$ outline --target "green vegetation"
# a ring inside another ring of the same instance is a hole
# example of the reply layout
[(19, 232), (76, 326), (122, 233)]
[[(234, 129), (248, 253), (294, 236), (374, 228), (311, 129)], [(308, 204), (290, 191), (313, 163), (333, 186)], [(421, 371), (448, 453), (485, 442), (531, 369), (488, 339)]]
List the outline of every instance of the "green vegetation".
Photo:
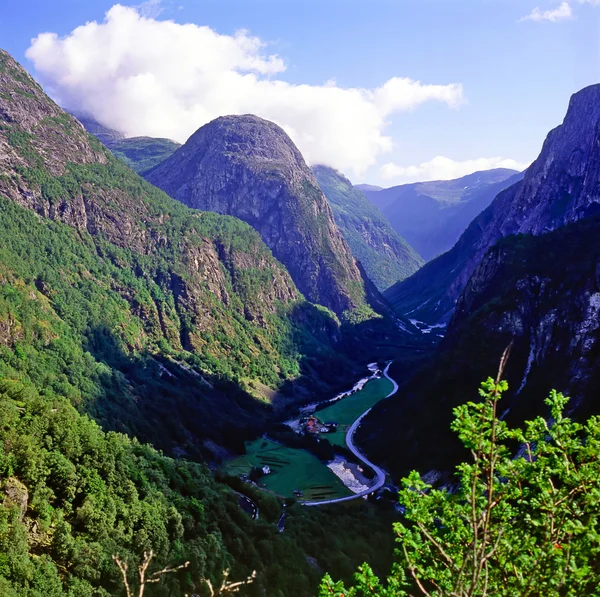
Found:
[(304, 450), (287, 447), (267, 439), (260, 438), (246, 444), (247, 455), (232, 460), (225, 468), (226, 472), (232, 475), (249, 474), (253, 467), (270, 466), (271, 473), (260, 478), (259, 485), (280, 496), (289, 498), (294, 497), (294, 490), (300, 490), (303, 494), (302, 500), (324, 500), (351, 495), (351, 493), (331, 470), (313, 455)]
[(111, 141), (108, 146), (115, 156), (121, 160), (136, 172), (142, 174), (162, 162), (175, 152), (181, 145), (171, 140), (162, 138), (140, 137), (134, 137), (125, 139), (115, 140)]
[[(260, 520), (254, 521), (237, 506), (238, 498), (201, 464), (167, 458), (152, 448), (117, 433), (104, 433), (95, 423), (78, 413), (65, 398), (43, 396), (17, 381), (0, 380), (0, 494), (4, 498), (0, 503), (0, 594), (4, 597), (120, 597), (125, 595), (119, 571), (111, 556), (117, 555), (128, 564), (133, 576), (146, 551), (153, 550), (154, 558), (148, 573), (189, 561), (189, 567), (163, 577), (160, 583), (147, 585), (147, 597), (180, 597), (192, 593), (208, 597), (205, 578), (219, 587), (225, 570), (231, 569), (230, 580), (241, 580), (256, 569), (257, 580), (240, 595), (277, 597), (310, 597), (316, 593), (320, 565), (349, 580), (352, 568), (367, 556), (369, 560), (389, 564), (392, 542), (389, 516), (368, 506), (319, 512), (298, 506), (288, 507), (285, 534), (278, 533), (275, 525), (281, 513), (281, 505), (274, 497), (246, 485), (244, 489), (260, 507)], [(306, 561), (306, 553), (314, 556), (317, 570)]]
[(345, 437), (349, 426), (353, 424), (356, 419), (366, 411), (388, 395), (393, 390), (393, 384), (387, 378), (383, 377), (382, 378), (371, 380), (359, 391), (347, 397), (340, 400), (325, 408), (319, 410), (314, 414), (323, 422), (334, 422), (339, 424), (337, 430), (324, 436), (332, 445), (346, 447)]
[(410, 276), (423, 264), (423, 260), (393, 229), (385, 217), (375, 206), (371, 204), (363, 193), (353, 187), (349, 180), (333, 169), (325, 166), (315, 166), (313, 170), (318, 182), (332, 209), (336, 222), (356, 259), (361, 262), (367, 274), (381, 292), (393, 284)]
[(334, 583), (328, 575), (322, 583), (320, 595), (342, 597), (364, 596), (399, 597), (414, 595), (471, 597), (582, 596), (596, 594), (600, 581), (598, 562), (600, 554), (600, 417), (593, 416), (583, 425), (563, 416), (568, 399), (553, 391), (545, 402), (550, 412), (525, 424), (524, 429), (512, 428), (498, 416), (499, 400), (508, 387), (507, 383), (489, 378), (480, 389), (481, 402), (470, 402), (455, 409), (452, 428), (473, 457), (456, 468), (457, 487), (453, 490), (431, 488), (415, 471), (404, 480), (399, 499), (406, 512), (403, 521), (394, 525), (398, 545), (396, 562), (389, 577), (383, 583), (366, 564), (358, 571), (355, 588), (346, 590), (342, 582)]
[[(330, 340), (339, 325), (331, 312), (305, 302), (255, 231), (238, 219), (190, 210), (141, 179), (77, 126), (70, 127), (71, 116), (46, 117), (36, 130), (54, 140), (56, 134), (81, 134), (107, 163), (67, 164), (62, 176), (50, 174), (38, 146), (43, 140), (13, 124), (6, 132), (9, 143), (27, 161), (0, 180), (8, 195), (16, 184), (39, 198), (40, 209), (63, 213), (76, 228), (36, 217), (33, 213), (0, 196), (2, 286), (7, 296), (1, 305), (0, 322), (0, 370), (8, 377), (23, 379), (46, 392), (67, 396), (108, 428), (130, 433), (163, 449), (182, 448), (189, 454), (200, 454), (199, 436), (240, 449), (245, 438), (260, 431), (271, 412), (240, 389), (264, 401), (269, 396), (284, 397), (290, 383), (307, 374), (304, 383), (320, 385), (326, 355), (335, 358), (343, 371), (348, 365), (333, 353)], [(83, 196), (102, 207), (87, 214), (87, 232), (79, 214)], [(288, 287), (291, 298), (281, 302), (273, 294), (273, 286)], [(44, 318), (47, 334), (38, 333), (39, 320)], [(172, 412), (166, 426), (154, 424)], [(15, 359), (15, 350), (25, 356)], [(45, 128), (56, 129), (51, 136)], [(210, 416), (216, 408), (220, 416)]]
[[(293, 318), (305, 309), (305, 317), (322, 316), (322, 312), (300, 304), (268, 318), (271, 327), (256, 328), (243, 315), (253, 302), (253, 285), (261, 279), (246, 272), (235, 272), (229, 283), (231, 302), (228, 307), (207, 292), (204, 299), (213, 311), (212, 327), (196, 332), (192, 313), (186, 311), (174, 289), (166, 254), (158, 259), (137, 254), (76, 232), (66, 225), (44, 221), (9, 201), (0, 199), (0, 225), (4, 232), (0, 244), (0, 375), (20, 380), (42, 390), (46, 395), (62, 394), (110, 428), (125, 431), (164, 448), (185, 444), (186, 449), (199, 449), (189, 439), (190, 433), (240, 445), (253, 426), (260, 428), (269, 412), (235, 387), (255, 379), (274, 387), (298, 373), (303, 351), (298, 342), (318, 343), (294, 325)], [(233, 246), (248, 242), (248, 235), (235, 234), (242, 222), (208, 213), (198, 221), (213, 226), (213, 235), (221, 228), (221, 246), (235, 252)], [(172, 412), (182, 412), (182, 417), (169, 416), (167, 426), (153, 423)], [(184, 348), (186, 333), (195, 334), (195, 343)], [(205, 379), (182, 368), (178, 362), (203, 374)], [(218, 409), (219, 417), (211, 417), (211, 409)]]

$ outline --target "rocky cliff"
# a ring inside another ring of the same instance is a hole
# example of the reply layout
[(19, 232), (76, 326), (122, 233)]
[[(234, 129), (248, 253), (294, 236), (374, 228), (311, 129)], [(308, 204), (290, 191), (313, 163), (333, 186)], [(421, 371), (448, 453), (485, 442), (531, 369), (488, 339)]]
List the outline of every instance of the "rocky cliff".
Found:
[(351, 252), (335, 223), (331, 208), (302, 156), (283, 129), (273, 123), (251, 115), (221, 117), (202, 127), (178, 150), (164, 162), (144, 175), (147, 180), (187, 206), (237, 217), (248, 223), (257, 230), (276, 258), (285, 265), (301, 292), (311, 301), (328, 307), (338, 314), (363, 308), (367, 301), (376, 302), (381, 298), (370, 294)]
[(6, 52), (0, 52), (0, 258), (0, 376), (27, 379), (47, 391), (71, 397), (72, 401), (110, 427), (129, 432), (164, 448), (203, 451), (205, 441), (239, 444), (245, 434), (256, 432), (271, 410), (264, 402), (282, 403), (296, 395), (298, 381), (305, 373), (307, 386), (322, 382), (319, 372), (347, 366), (337, 357), (332, 343), (339, 339), (339, 323), (331, 313), (305, 302), (283, 265), (276, 261), (255, 230), (235, 218), (191, 210), (154, 188), (121, 163), (72, 116), (62, 111)]
[[(402, 474), (415, 467), (422, 471), (450, 468), (463, 454), (459, 442), (449, 430), (453, 407), (475, 398), (479, 382), (496, 373), (503, 350), (510, 344), (512, 348), (504, 374), (510, 389), (502, 399), (500, 414), (510, 423), (519, 424), (538, 415), (547, 416), (544, 400), (553, 388), (570, 396), (569, 413), (576, 418), (599, 413), (600, 363), (600, 216), (592, 216), (542, 235), (517, 235), (504, 238), (490, 250), (475, 269), (460, 297), (445, 337), (436, 353), (401, 392), (398, 399), (375, 409), (373, 417), (365, 422), (363, 439), (372, 456), (386, 462), (391, 469)], [(435, 418), (423, 413), (436, 412)]]
[(538, 159), (527, 170), (523, 179), (499, 194), (488, 208), (474, 220), (451, 250), (429, 263), (412, 277), (388, 290), (386, 296), (400, 313), (412, 312), (412, 317), (431, 323), (448, 320), (452, 313), (457, 300), (474, 270), (485, 254), (498, 240), (512, 234), (527, 233), (538, 235), (594, 214), (599, 210), (600, 195), (597, 182), (600, 165), (600, 85), (595, 85), (584, 89), (573, 96), (563, 123), (548, 134)]
[(361, 263), (369, 277), (381, 292), (396, 282), (410, 276), (422, 266), (423, 260), (393, 228), (378, 209), (370, 203), (363, 192), (352, 186), (351, 182), (335, 169), (321, 165), (313, 167), (314, 174), (332, 209), (336, 223), (350, 247), (355, 258)]
[[(395, 471), (404, 472), (413, 465), (422, 470), (451, 466), (462, 454), (456, 438), (448, 430), (453, 407), (475, 396), (479, 382), (495, 374), (504, 348), (513, 345), (504, 375), (510, 386), (501, 403), (502, 415), (507, 421), (519, 424), (537, 414), (547, 416), (544, 400), (552, 388), (571, 396), (570, 414), (576, 418), (600, 412), (598, 401), (600, 354), (600, 223), (598, 183), (600, 179), (600, 86), (593, 86), (573, 96), (564, 124), (549, 134), (538, 160), (529, 169), (524, 180), (500, 194), (487, 211), (474, 221), (452, 251), (422, 268), (440, 277), (432, 283), (431, 315), (453, 313), (445, 336), (437, 352), (406, 386), (396, 401), (380, 406), (365, 426), (365, 439), (373, 457), (383, 457)], [(436, 411), (436, 418), (423, 416), (423, 412)], [(421, 280), (423, 293), (427, 292), (426, 280)]]

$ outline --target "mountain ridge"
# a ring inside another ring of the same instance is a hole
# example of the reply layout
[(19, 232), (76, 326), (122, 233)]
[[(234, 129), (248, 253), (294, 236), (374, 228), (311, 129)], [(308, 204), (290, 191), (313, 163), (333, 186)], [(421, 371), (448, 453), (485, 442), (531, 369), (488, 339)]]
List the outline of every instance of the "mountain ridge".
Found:
[(517, 181), (521, 175), (513, 170), (503, 168), (476, 172), (454, 180), (420, 182), (396, 186), (374, 192), (366, 192), (367, 198), (380, 209), (395, 230), (428, 261), (451, 249), (473, 218), (486, 208), (500, 191)]
[(330, 167), (319, 165), (312, 168), (318, 183), (332, 208), (336, 222), (349, 245), (355, 258), (361, 263), (370, 278), (381, 292), (396, 282), (407, 277), (416, 271), (423, 263), (422, 259), (403, 238), (398, 235), (377, 208), (371, 204), (363, 193), (356, 189), (344, 175)]
[[(527, 170), (523, 179), (497, 195), (493, 202), (472, 222), (451, 250), (429, 263), (412, 277), (389, 289), (385, 295), (399, 312), (413, 311), (415, 317), (431, 324), (448, 320), (453, 311), (455, 303), (476, 266), (490, 247), (500, 239), (512, 234), (525, 233), (539, 234), (596, 213), (600, 199), (595, 188), (596, 158), (595, 133), (599, 126), (600, 116), (594, 109), (595, 103), (600, 100), (600, 85), (592, 85), (573, 95), (563, 122), (548, 134), (539, 156)], [(594, 164), (592, 170), (583, 170), (586, 162)], [(440, 284), (433, 280), (444, 280)], [(433, 292), (427, 290), (428, 285)]]
[(283, 129), (275, 124), (252, 115), (220, 117), (197, 130), (172, 156), (145, 174), (145, 178), (174, 198), (191, 207), (235, 216), (247, 222), (257, 230), (278, 259), (288, 268), (297, 286), (309, 300), (332, 309), (338, 315), (367, 308), (369, 302), (376, 308), (386, 309), (381, 298), (369, 290), (346, 242), (337, 228), (329, 205), (304, 159)]
[[(495, 372), (505, 347), (512, 346), (503, 374), (509, 387), (502, 401), (502, 417), (510, 424), (521, 424), (537, 415), (547, 416), (543, 399), (553, 388), (571, 396), (568, 415), (578, 419), (600, 412), (596, 398), (600, 383), (598, 375), (600, 348), (600, 194), (597, 187), (600, 176), (600, 84), (583, 89), (572, 97), (563, 123), (549, 133), (538, 158), (527, 171), (524, 179), (500, 193), (489, 207), (475, 219), (452, 250), (433, 261), (405, 283), (412, 286), (413, 296), (405, 295), (417, 304), (411, 316), (434, 322), (443, 318), (450, 323), (435, 355), (417, 371), (395, 403), (374, 408), (373, 420), (366, 422), (363, 438), (375, 459), (386, 459), (386, 453), (400, 455), (387, 459), (390, 466), (400, 474), (416, 463), (421, 470), (451, 467), (464, 455), (457, 440), (448, 430), (453, 408), (462, 402), (465, 394), (474, 392), (481, 380)], [(435, 420), (418, 416), (424, 402), (437, 413)], [(438, 439), (434, 445), (423, 439), (434, 436)]]

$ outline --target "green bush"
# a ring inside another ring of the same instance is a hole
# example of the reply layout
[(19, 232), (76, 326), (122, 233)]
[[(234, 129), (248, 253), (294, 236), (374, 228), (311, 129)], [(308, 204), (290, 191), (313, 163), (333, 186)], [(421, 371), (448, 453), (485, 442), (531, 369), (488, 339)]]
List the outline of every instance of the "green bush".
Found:
[(416, 471), (404, 480), (399, 499), (405, 510), (404, 520), (393, 527), (397, 536), (397, 561), (387, 579), (382, 582), (366, 564), (357, 573), (355, 587), (348, 590), (328, 576), (323, 580), (319, 597), (363, 596), (398, 597), (411, 595), (464, 597), (471, 596), (517, 597), (536, 596), (580, 596), (596, 594), (600, 578), (600, 418), (592, 417), (583, 425), (563, 416), (568, 399), (553, 391), (547, 401), (548, 415), (526, 423), (524, 429), (512, 429), (497, 416), (497, 404), (508, 384), (489, 378), (480, 389), (481, 401), (468, 403), (455, 409), (452, 428), (472, 455), (472, 460), (456, 467), (457, 487), (435, 489), (423, 482)]

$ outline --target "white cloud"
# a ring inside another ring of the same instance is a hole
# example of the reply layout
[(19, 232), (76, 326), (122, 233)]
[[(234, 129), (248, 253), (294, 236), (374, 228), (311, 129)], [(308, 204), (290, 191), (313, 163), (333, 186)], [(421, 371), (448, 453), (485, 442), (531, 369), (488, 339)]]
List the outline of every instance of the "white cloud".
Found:
[[(62, 38), (53, 33), (43, 33), (34, 38), (27, 53), (51, 94), (67, 109), (84, 111), (105, 125), (122, 131), (128, 135), (165, 136), (182, 142), (199, 127), (220, 115), (252, 113), (277, 122), (291, 135), (309, 162), (327, 164), (358, 176), (376, 162), (377, 156), (392, 149), (392, 141), (384, 132), (390, 116), (398, 112), (411, 110), (428, 101), (438, 101), (454, 109), (464, 101), (461, 84), (431, 85), (395, 76), (376, 89), (342, 88), (333, 79), (321, 85), (292, 84), (280, 79), (286, 65), (278, 55), (265, 53), (265, 43), (243, 31), (231, 35), (220, 35), (208, 27), (157, 20), (144, 15), (136, 8), (115, 5), (107, 13), (103, 22), (89, 22)], [(161, 3), (150, 0), (143, 8), (157, 9)]]
[[(538, 7), (534, 8), (530, 14), (519, 20), (521, 21), (525, 21), (529, 20), (537, 22), (556, 22), (573, 18), (573, 12), (570, 3), (566, 1), (564, 1), (556, 8), (543, 11)], [(599, 3), (599, 0), (579, 0), (580, 2)]]
[(397, 184), (434, 180), (452, 180), (474, 172), (499, 168), (507, 168), (521, 171), (528, 167), (529, 163), (520, 163), (515, 160), (501, 157), (483, 158), (461, 161), (457, 161), (442, 156), (438, 156), (429, 161), (411, 166), (400, 166), (393, 163), (384, 164), (380, 169), (379, 173), (382, 179), (389, 181), (393, 180)]

